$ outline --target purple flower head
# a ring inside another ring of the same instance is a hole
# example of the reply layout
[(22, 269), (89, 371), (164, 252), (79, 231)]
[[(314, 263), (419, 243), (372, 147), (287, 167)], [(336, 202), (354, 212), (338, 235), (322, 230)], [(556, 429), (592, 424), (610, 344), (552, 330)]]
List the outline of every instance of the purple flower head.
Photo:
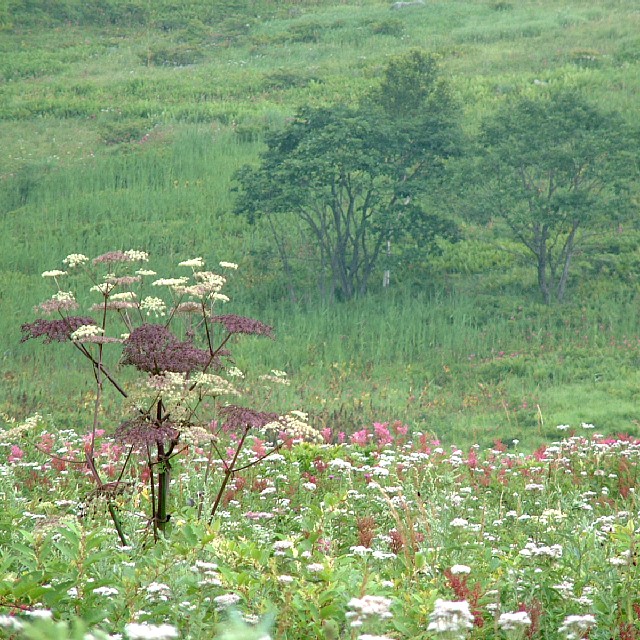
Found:
[(78, 309), (79, 307), (78, 303), (72, 298), (58, 298), (54, 296), (54, 297), (41, 303), (34, 308), (34, 311), (38, 312), (39, 311), (46, 314), (51, 314), (72, 311)]
[(166, 441), (176, 440), (179, 436), (179, 432), (172, 424), (166, 423), (159, 425), (151, 423), (141, 418), (137, 420), (132, 420), (126, 421), (119, 425), (114, 434), (115, 439), (120, 442), (133, 445), (137, 447), (161, 444)]
[(126, 253), (122, 251), (117, 250), (105, 253), (93, 259), (92, 263), (95, 265), (105, 263), (128, 262), (132, 262), (131, 258)]
[(229, 333), (251, 334), (256, 335), (264, 335), (274, 340), (273, 328), (257, 320), (234, 314), (228, 314), (213, 316), (211, 320), (216, 323), (222, 324)]
[(203, 369), (212, 362), (209, 352), (196, 347), (189, 341), (179, 341), (164, 325), (152, 324), (144, 324), (132, 331), (124, 344), (122, 364), (135, 366), (138, 370), (147, 372), (157, 375), (165, 371), (184, 373)]
[(239, 430), (249, 427), (260, 428), (270, 423), (280, 421), (279, 415), (275, 413), (258, 411), (248, 408), (235, 405), (229, 405), (219, 409), (219, 414), (223, 421), (223, 428), (230, 430)]
[(21, 326), (22, 335), (21, 342), (36, 338), (43, 337), (45, 345), (54, 341), (59, 342), (63, 342), (69, 340), (72, 333), (82, 326), (89, 325), (97, 325), (96, 321), (92, 317), (74, 316), (69, 317), (57, 320), (38, 319), (31, 323), (26, 323)]

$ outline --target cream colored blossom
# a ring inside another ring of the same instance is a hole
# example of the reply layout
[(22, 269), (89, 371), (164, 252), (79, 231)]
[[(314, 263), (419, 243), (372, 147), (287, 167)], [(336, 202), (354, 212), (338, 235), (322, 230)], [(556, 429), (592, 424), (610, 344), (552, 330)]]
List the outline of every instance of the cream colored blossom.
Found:
[(31, 416), (26, 418), (19, 424), (6, 431), (1, 431), (3, 442), (10, 442), (20, 437), (26, 433), (34, 431), (39, 424), (44, 420), (41, 414), (36, 412)]
[(81, 325), (78, 329), (71, 333), (70, 337), (72, 341), (77, 342), (82, 342), (93, 337), (98, 336), (104, 333), (104, 330), (100, 327), (96, 325)]
[(308, 423), (308, 414), (301, 411), (293, 410), (281, 418), (283, 424), (277, 423), (271, 423), (265, 426), (265, 429), (272, 428), (278, 428), (284, 431), (287, 435), (295, 440), (307, 440), (313, 442), (322, 442), (323, 439), (320, 433)]
[(160, 298), (151, 296), (146, 296), (140, 303), (140, 309), (145, 312), (148, 317), (153, 314), (157, 317), (165, 316), (166, 310), (166, 305), (164, 301)]
[(151, 286), (161, 286), (176, 287), (185, 285), (188, 281), (188, 277), (180, 277), (178, 278), (161, 278), (153, 282)]
[(238, 269), (238, 264), (231, 262), (220, 261), (219, 264), (222, 268), (224, 268), (236, 270)]
[(89, 260), (87, 256), (77, 253), (73, 253), (75, 254), (70, 254), (63, 260), (63, 264), (67, 265), (69, 268), (73, 268), (77, 266), (85, 263)]
[(149, 258), (149, 254), (147, 252), (134, 250), (128, 250), (123, 253), (128, 257), (130, 261), (138, 261), (147, 262)]
[(56, 278), (67, 274), (67, 271), (57, 270), (51, 270), (49, 271), (45, 271), (42, 273), (42, 277), (47, 278)]
[(204, 265), (204, 261), (202, 257), (199, 257), (187, 260), (186, 260), (179, 263), (178, 266), (181, 266), (195, 268), (202, 268)]
[(105, 296), (109, 294), (113, 290), (114, 286), (112, 283), (107, 282), (103, 282), (95, 285), (90, 288), (90, 291), (100, 293)]
[(264, 374), (259, 377), (260, 380), (274, 383), (279, 384), (286, 386), (290, 385), (290, 381), (287, 377), (287, 373), (283, 371), (277, 370), (271, 370), (270, 374)]
[(134, 300), (137, 296), (135, 292), (131, 291), (126, 291), (124, 292), (116, 293), (111, 296), (111, 300), (116, 300), (129, 301)]
[(217, 396), (222, 395), (241, 395), (239, 391), (227, 380), (217, 375), (199, 372), (197, 372), (191, 376), (191, 383), (205, 391), (209, 395)]

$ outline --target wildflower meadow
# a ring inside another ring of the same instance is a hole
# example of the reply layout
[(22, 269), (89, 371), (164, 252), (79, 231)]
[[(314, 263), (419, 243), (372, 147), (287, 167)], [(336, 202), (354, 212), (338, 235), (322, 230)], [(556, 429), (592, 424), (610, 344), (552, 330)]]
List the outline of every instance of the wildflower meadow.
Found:
[[(275, 370), (250, 377), (236, 367), (231, 353), (237, 339), (274, 339), (273, 329), (255, 319), (217, 312), (229, 300), (222, 290), (238, 266), (224, 261), (212, 272), (199, 257), (176, 264), (186, 275), (163, 277), (147, 267), (147, 252), (112, 251), (93, 258), (73, 253), (62, 261), (63, 268), (44, 272), (54, 292), (34, 310), (42, 317), (22, 325), (23, 340), (43, 340), (45, 350), (59, 342), (86, 369), (94, 390), (85, 427), (61, 428), (41, 413), (10, 424), (3, 434), (0, 484), (5, 506), (1, 516), (2, 560), (0, 630), (11, 639), (203, 638), (312, 638), (364, 640), (391, 638), (640, 638), (640, 577), (637, 567), (638, 506), (636, 496), (640, 441), (627, 436), (603, 436), (593, 424), (559, 425), (557, 440), (528, 454), (518, 450), (519, 441), (496, 441), (491, 448), (444, 446), (435, 435), (401, 421), (377, 422), (349, 433), (313, 428), (303, 411), (273, 412), (255, 403), (276, 401), (270, 389), (288, 383), (286, 372)], [(236, 403), (249, 397), (252, 407)]]
[(6, 0), (0, 3), (0, 528), (0, 640), (640, 640), (639, 535), (640, 389), (640, 162), (640, 10), (633, 0)]

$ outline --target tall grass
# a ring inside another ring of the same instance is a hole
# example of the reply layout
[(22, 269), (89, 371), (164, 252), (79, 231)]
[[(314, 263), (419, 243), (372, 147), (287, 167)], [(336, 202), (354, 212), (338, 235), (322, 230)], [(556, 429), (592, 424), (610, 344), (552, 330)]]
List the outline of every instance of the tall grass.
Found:
[[(0, 144), (5, 151), (0, 160), (0, 347), (4, 384), (0, 392), (2, 408), (11, 412), (52, 411), (62, 420), (76, 420), (87, 387), (69, 368), (66, 350), (54, 346), (45, 353), (33, 344), (19, 345), (19, 324), (32, 319), (32, 307), (49, 293), (39, 273), (57, 267), (68, 252), (95, 255), (118, 247), (150, 250), (160, 273), (179, 259), (202, 255), (211, 265), (222, 259), (241, 262), (243, 278), (235, 288), (236, 312), (256, 315), (277, 327), (278, 342), (253, 342), (236, 353), (241, 367), (257, 371), (274, 366), (289, 370), (294, 384), (274, 395), (274, 403), (311, 410), (320, 422), (332, 422), (347, 430), (372, 419), (402, 419), (451, 439), (502, 436), (543, 439), (554, 421), (601, 419), (606, 429), (634, 429), (633, 400), (638, 360), (636, 293), (631, 286), (619, 294), (600, 280), (601, 303), (590, 302), (587, 289), (576, 289), (576, 306), (550, 310), (532, 303), (533, 282), (518, 260), (505, 261), (503, 270), (480, 269), (449, 277), (446, 260), (431, 262), (430, 284), (408, 290), (401, 287), (351, 303), (328, 307), (317, 302), (311, 287), (314, 265), (303, 256), (295, 263), (304, 302), (291, 306), (266, 227), (250, 227), (232, 214), (231, 176), (236, 167), (256, 159), (264, 132), (281, 125), (299, 105), (353, 101), (377, 81), (388, 58), (416, 46), (440, 53), (444, 73), (464, 106), (465, 125), (471, 129), (507, 92), (534, 91), (540, 82), (586, 87), (593, 101), (623, 110), (632, 119), (640, 104), (640, 17), (635, 0), (594, 3), (585, 0), (500, 2), (482, 0), (436, 1), (421, 9), (391, 12), (386, 1), (368, 0), (347, 4), (335, 1), (183, 3), (162, 2), (102, 3), (105, 12), (89, 16), (84, 3), (68, 0), (55, 3), (13, 1), (11, 13), (0, 11)], [(480, 238), (473, 258), (485, 249)]]

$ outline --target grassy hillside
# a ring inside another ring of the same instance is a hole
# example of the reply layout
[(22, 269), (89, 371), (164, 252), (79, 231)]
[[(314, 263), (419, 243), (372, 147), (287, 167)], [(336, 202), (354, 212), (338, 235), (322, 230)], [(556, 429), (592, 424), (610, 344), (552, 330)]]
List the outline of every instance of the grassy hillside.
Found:
[(293, 237), (295, 274), (304, 302), (291, 304), (267, 230), (232, 216), (231, 176), (237, 167), (256, 160), (264, 131), (283, 125), (300, 105), (354, 100), (377, 82), (388, 58), (416, 46), (440, 54), (443, 72), (464, 108), (464, 127), (469, 131), (508, 94), (554, 84), (582, 87), (598, 105), (620, 109), (633, 122), (640, 110), (640, 14), (635, 1), (442, 1), (392, 12), (389, 2), (267, 1), (186, 2), (122, 0), (11, 0), (0, 9), (0, 216), (0, 345), (3, 356), (1, 406), (10, 415), (52, 411), (59, 423), (76, 422), (90, 384), (66, 369), (71, 356), (61, 348), (18, 344), (20, 324), (33, 319), (32, 307), (49, 293), (39, 273), (59, 267), (61, 258), (74, 251), (94, 255), (115, 248), (146, 249), (154, 255), (156, 270), (168, 272), (178, 260), (196, 256), (240, 262), (242, 275), (234, 282), (234, 313), (253, 313), (275, 325), (280, 340), (272, 344), (252, 344), (237, 356), (245, 368), (287, 369), (295, 383), (273, 398), (277, 408), (294, 405), (312, 412), (318, 422), (348, 430), (373, 420), (403, 420), (456, 442), (516, 437), (529, 447), (554, 434), (557, 423), (593, 422), (604, 431), (635, 431), (639, 326), (637, 316), (638, 243), (632, 232), (623, 235), (617, 257), (606, 251), (595, 265), (579, 263), (568, 306), (551, 310), (537, 304), (534, 276), (519, 253), (498, 252), (491, 230), (468, 227), (463, 242), (409, 272), (393, 274), (397, 285), (389, 292), (373, 290), (367, 299), (328, 308), (317, 302), (310, 253)]

